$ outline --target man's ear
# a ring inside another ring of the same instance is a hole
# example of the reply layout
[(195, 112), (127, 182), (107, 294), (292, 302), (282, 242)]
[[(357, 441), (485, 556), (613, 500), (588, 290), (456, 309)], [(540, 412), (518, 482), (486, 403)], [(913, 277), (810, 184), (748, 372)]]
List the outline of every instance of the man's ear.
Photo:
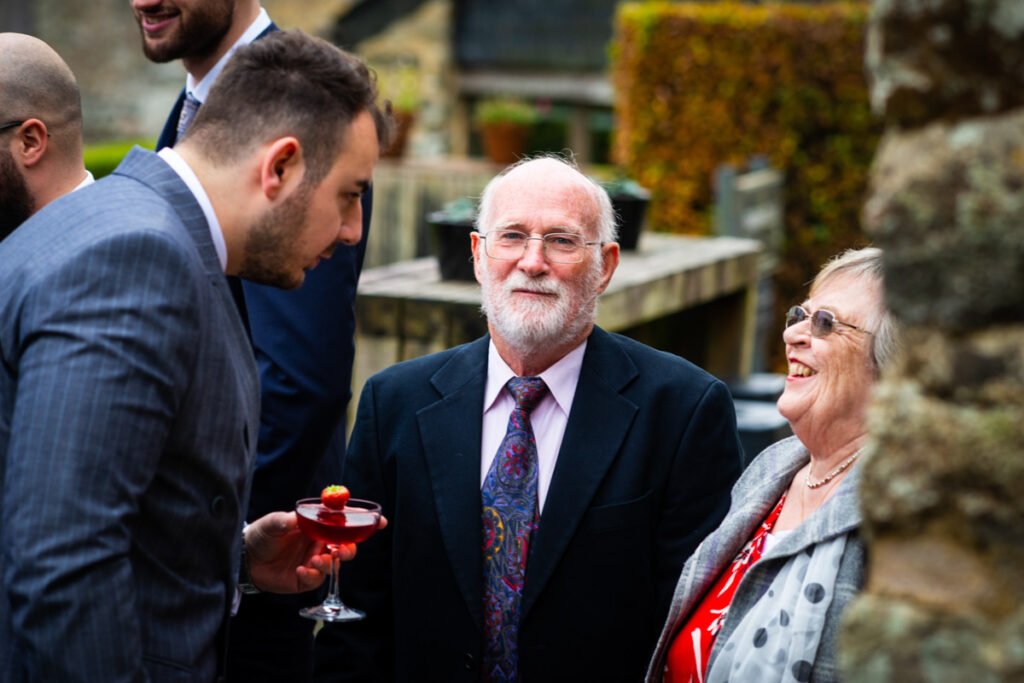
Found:
[(301, 183), (305, 169), (305, 163), (301, 145), (295, 137), (288, 136), (276, 140), (263, 148), (260, 159), (260, 181), (261, 189), (267, 199), (272, 201), (290, 193), (291, 188), (296, 187)]
[(618, 243), (614, 242), (604, 244), (601, 248), (602, 268), (602, 274), (598, 288), (598, 293), (603, 293), (607, 287), (620, 261), (620, 247)]
[(23, 167), (30, 168), (36, 165), (44, 158), (48, 145), (49, 135), (48, 130), (44, 122), (35, 118), (30, 118), (25, 121), (16, 133), (16, 141), (14, 147), (14, 152)]
[(481, 260), (484, 256), (484, 246), (479, 233), (475, 231), (470, 233), (471, 245), (471, 249), (474, 266), (475, 277), (479, 283), (483, 284), (483, 278)]

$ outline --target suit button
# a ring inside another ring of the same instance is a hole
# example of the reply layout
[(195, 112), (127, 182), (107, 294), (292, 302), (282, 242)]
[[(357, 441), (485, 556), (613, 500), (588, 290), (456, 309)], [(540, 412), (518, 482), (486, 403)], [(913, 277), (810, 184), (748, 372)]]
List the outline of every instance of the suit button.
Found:
[(221, 516), (225, 510), (226, 504), (225, 497), (218, 495), (211, 500), (210, 505), (210, 512), (216, 517)]
[(472, 670), (474, 667), (475, 660), (472, 654), (468, 653), (464, 653), (464, 665), (466, 670)]

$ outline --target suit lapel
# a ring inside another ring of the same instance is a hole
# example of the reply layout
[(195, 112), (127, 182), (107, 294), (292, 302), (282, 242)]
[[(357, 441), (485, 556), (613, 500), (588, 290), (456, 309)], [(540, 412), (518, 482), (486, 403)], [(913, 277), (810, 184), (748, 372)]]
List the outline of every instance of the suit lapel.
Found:
[(634, 403), (621, 395), (622, 389), (639, 374), (632, 361), (603, 329), (595, 328), (589, 339), (572, 408), (529, 561), (522, 613), (524, 618), (545, 586), (617, 455), (638, 409)]
[(209, 225), (198, 202), (184, 182), (165, 161), (155, 154), (139, 148), (133, 148), (114, 172), (115, 174), (130, 177), (151, 188), (168, 202), (178, 215), (195, 245), (205, 271), (211, 275), (218, 275), (223, 278), (224, 274), (211, 237)]
[(457, 352), (432, 378), (432, 383), (443, 398), (418, 412), (417, 417), (444, 546), (460, 589), (477, 626), (482, 628), (482, 570), (481, 547), (482, 536), (480, 482), (481, 415), (486, 374), (489, 337), (484, 337)]
[(173, 147), (177, 140), (177, 125), (184, 103), (186, 95), (186, 91), (183, 87), (165, 123), (156, 145), (156, 150), (158, 151), (166, 147)]
[[(237, 352), (236, 356), (242, 365), (240, 379), (245, 395), (258, 395), (257, 369), (252, 355), (248, 333), (237, 308), (211, 237), (209, 225), (198, 202), (184, 182), (171, 167), (154, 153), (136, 148), (131, 151), (113, 173), (134, 179), (151, 188), (171, 205), (188, 232), (207, 275), (216, 301), (233, 311), (225, 316), (229, 326), (225, 331), (228, 341)], [(258, 433), (256, 425), (249, 425), (253, 436)]]

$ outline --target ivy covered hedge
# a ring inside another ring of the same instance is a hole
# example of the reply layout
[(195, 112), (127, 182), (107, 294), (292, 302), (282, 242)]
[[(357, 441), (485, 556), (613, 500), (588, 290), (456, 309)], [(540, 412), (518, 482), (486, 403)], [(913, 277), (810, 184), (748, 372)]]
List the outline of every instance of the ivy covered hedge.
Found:
[(868, 5), (864, 2), (753, 5), (736, 2), (698, 3), (622, 3), (616, 17), (616, 39), (612, 47), (613, 78), (617, 92), (615, 155), (634, 177), (653, 191), (649, 219), (654, 230), (695, 234), (710, 234), (713, 223), (713, 174), (717, 165), (728, 163), (741, 167), (754, 155), (761, 155), (786, 173), (786, 228), (781, 267), (777, 277), (779, 307), (787, 305), (804, 294), (805, 285), (826, 259), (842, 249), (865, 243), (858, 219), (866, 187), (868, 170), (882, 126), (870, 113), (863, 60)]

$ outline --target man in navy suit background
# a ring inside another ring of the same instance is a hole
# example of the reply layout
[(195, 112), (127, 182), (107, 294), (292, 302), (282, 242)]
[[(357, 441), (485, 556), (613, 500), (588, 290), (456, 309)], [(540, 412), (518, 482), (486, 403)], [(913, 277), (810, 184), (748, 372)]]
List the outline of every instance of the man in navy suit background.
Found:
[(320, 585), (328, 562), (298, 529), (294, 512), (271, 512), (243, 529), (259, 421), (258, 375), (252, 348), (224, 276), (229, 274), (288, 289), (300, 286), (309, 270), (341, 244), (355, 244), (361, 236), (361, 194), (367, 188), (389, 128), (366, 65), (326, 42), (297, 32), (282, 32), (238, 51), (180, 145), (154, 153), (135, 148), (108, 178), (49, 203), (0, 244), (0, 468), (0, 680), (27, 683), (215, 681), (222, 672), (228, 616), (238, 584), (282, 592), (310, 591)]
[[(261, 419), (255, 474), (247, 517), (252, 520), (273, 509), (289, 509), (298, 498), (315, 495), (328, 483), (339, 483), (346, 433), (344, 418), (351, 392), (355, 320), (354, 303), (369, 230), (373, 189), (363, 194), (363, 235), (358, 245), (339, 247), (331, 258), (312, 271), (299, 291), (283, 291), (253, 282), (232, 282), (237, 303), (248, 323), (260, 373)], [(146, 56), (157, 63), (180, 59), (187, 72), (186, 85), (175, 104), (158, 141), (158, 148), (173, 146), (191, 115), (190, 108), (201, 104), (233, 51), (278, 29), (257, 0), (131, 0)], [(312, 625), (296, 613), (300, 607), (318, 602), (317, 596), (246, 595), (231, 625), (228, 680), (250, 683), (255, 680), (300, 683), (311, 675)]]
[[(370, 379), (363, 390), (343, 473), (349, 488), (380, 502), (391, 525), (361, 545), (357, 560), (342, 567), (340, 586), (344, 603), (368, 612), (364, 622), (325, 625), (316, 640), (316, 681), (404, 681), (410, 683), (472, 681), (641, 681), (682, 565), (705, 535), (716, 527), (729, 507), (730, 488), (740, 472), (741, 454), (732, 402), (725, 385), (685, 360), (595, 327), (596, 304), (620, 261), (611, 203), (603, 188), (557, 157), (521, 162), (492, 181), (484, 191), (472, 247), (490, 334), (469, 344), (393, 366)], [(530, 414), (536, 458), (521, 441), (524, 419), (511, 409), (518, 403), (505, 389), (540, 378), (546, 388)], [(534, 515), (533, 530), (513, 537), (510, 522), (518, 514)], [(521, 563), (507, 573), (494, 572), (495, 558), (512, 557)], [(510, 485), (526, 478), (528, 495)]]

